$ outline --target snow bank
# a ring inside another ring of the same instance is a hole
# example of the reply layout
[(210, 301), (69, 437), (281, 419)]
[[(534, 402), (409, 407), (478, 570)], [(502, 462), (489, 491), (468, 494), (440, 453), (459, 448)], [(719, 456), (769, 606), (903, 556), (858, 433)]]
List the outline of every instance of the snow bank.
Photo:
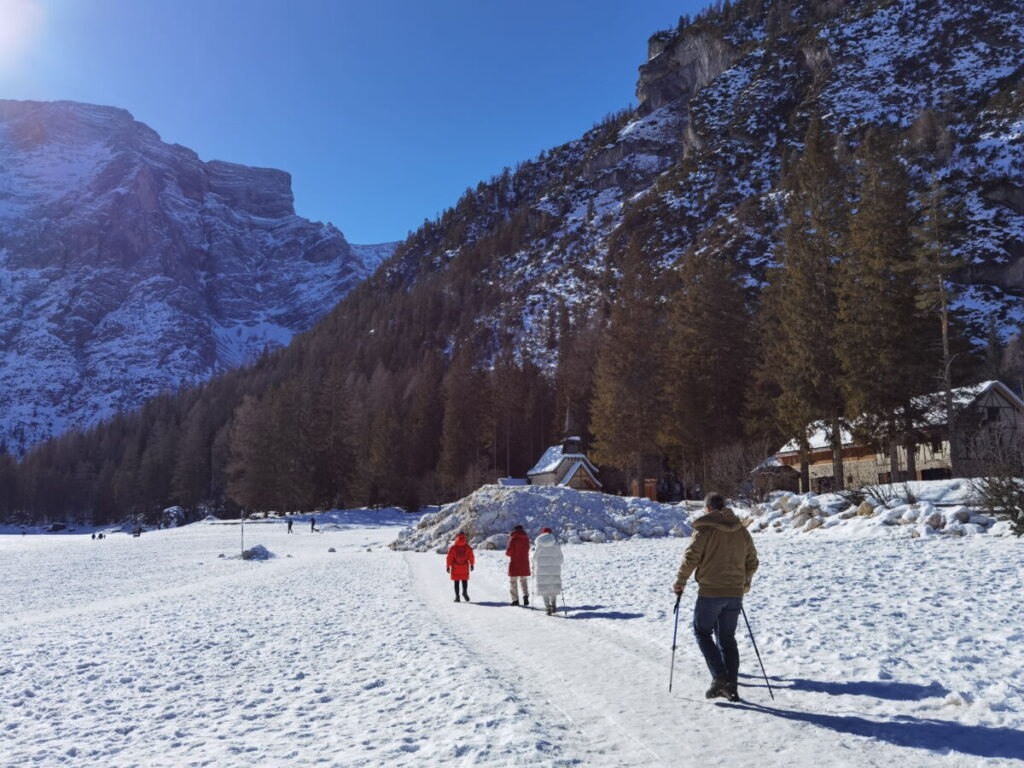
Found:
[(837, 493), (819, 495), (779, 492), (772, 494), (769, 501), (736, 511), (752, 532), (801, 533), (816, 531), (830, 531), (840, 537), (860, 538), (899, 535), (921, 538), (934, 535), (967, 536), (989, 533), (1000, 536), (1011, 535), (1010, 527), (980, 513), (975, 506), (973, 487), (969, 480), (920, 481), (890, 486), (871, 487), (864, 499), (857, 504)]
[(402, 530), (392, 546), (396, 550), (445, 551), (457, 532), (466, 532), (473, 546), (488, 549), (503, 549), (507, 544), (508, 534), (515, 525), (522, 524), (532, 538), (544, 527), (550, 527), (562, 543), (602, 542), (632, 538), (655, 538), (667, 536), (690, 536), (690, 511), (683, 505), (662, 504), (641, 498), (615, 496), (552, 486), (507, 487), (488, 484), (461, 500), (443, 506), (437, 513), (424, 515), (415, 526)]

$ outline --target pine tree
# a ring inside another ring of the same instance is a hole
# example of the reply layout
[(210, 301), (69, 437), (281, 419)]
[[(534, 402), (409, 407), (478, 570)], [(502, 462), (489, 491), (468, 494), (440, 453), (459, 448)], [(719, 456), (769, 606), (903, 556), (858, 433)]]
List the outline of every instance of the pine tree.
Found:
[(274, 460), (273, 427), (265, 410), (257, 399), (247, 394), (234, 414), (229, 439), (229, 458), (226, 470), (227, 479), (226, 494), (244, 509), (268, 509), (276, 498), (277, 467)]
[(679, 290), (671, 295), (668, 313), (668, 343), (660, 379), (665, 412), (660, 420), (659, 443), (678, 472), (691, 478), (707, 490), (713, 485), (734, 481), (725, 477), (713, 460), (714, 453), (743, 438), (743, 407), (752, 359), (751, 320), (742, 283), (732, 262), (724, 255), (711, 253), (709, 249), (695, 249), (685, 256), (679, 271)]
[(849, 417), (858, 418), (861, 435), (889, 448), (891, 480), (896, 480), (900, 471), (897, 448), (902, 445), (908, 449), (908, 473), (914, 472), (915, 424), (921, 416), (913, 398), (927, 389), (932, 362), (928, 342), (931, 330), (917, 304), (918, 292), (911, 234), (912, 219), (908, 177), (897, 155), (897, 142), (871, 129), (857, 153), (857, 211), (851, 216), (845, 259), (840, 263), (838, 297), (837, 355), (843, 368), (843, 388)]
[[(768, 382), (775, 393), (770, 409), (775, 426), (787, 437), (806, 444), (808, 424), (821, 421), (827, 428), (832, 446), (834, 488), (844, 488), (842, 436), (843, 395), (837, 373), (839, 367), (835, 349), (837, 314), (836, 282), (847, 208), (845, 173), (834, 152), (835, 139), (815, 115), (806, 132), (804, 153), (788, 171), (782, 184), (787, 196), (779, 267), (770, 272), (761, 315), (761, 354), (757, 375), (760, 382)], [(807, 473), (807, 456), (802, 457), (802, 475)]]
[(181, 439), (178, 443), (173, 475), (171, 481), (171, 491), (175, 502), (190, 511), (194, 510), (200, 501), (209, 498), (210, 466), (210, 439), (207, 406), (203, 398), (198, 398), (186, 417)]
[(662, 330), (662, 311), (658, 289), (651, 266), (635, 237), (628, 248), (622, 269), (622, 280), (616, 301), (613, 305), (596, 366), (590, 430), (594, 436), (593, 457), (595, 462), (625, 471), (630, 479), (642, 480), (646, 465), (645, 458), (657, 455), (657, 434), (661, 422), (659, 381), (652, 371), (655, 366)]
[(484, 416), (490, 405), (485, 379), (473, 366), (469, 350), (462, 350), (457, 355), (446, 377), (444, 388), (445, 397), (440, 456), (438, 470), (448, 494), (457, 496), (464, 495), (480, 478), (478, 474), (487, 438)]

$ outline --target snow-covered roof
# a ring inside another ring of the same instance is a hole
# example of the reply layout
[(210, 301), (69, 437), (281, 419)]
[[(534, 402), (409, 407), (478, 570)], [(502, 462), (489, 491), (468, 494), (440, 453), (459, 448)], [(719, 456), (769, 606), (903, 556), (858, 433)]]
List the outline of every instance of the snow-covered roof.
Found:
[[(1024, 401), (1005, 385), (998, 381), (994, 380), (952, 389), (952, 394), (955, 408), (962, 409), (968, 406), (986, 392), (994, 388), (1020, 409), (1024, 410)], [(944, 392), (938, 392), (915, 398), (915, 404), (924, 407), (924, 414), (917, 426), (939, 426), (946, 423)], [(809, 447), (812, 451), (827, 449), (831, 444), (829, 437), (830, 431), (826, 422), (818, 421), (807, 426)], [(797, 440), (792, 440), (779, 450), (777, 455), (795, 453), (800, 450)], [(853, 445), (852, 433), (844, 427), (841, 430), (843, 446)]]
[(573, 477), (581, 466), (597, 487), (603, 487), (588, 466), (589, 461), (583, 460), (574, 461), (558, 482), (557, 485), (564, 487), (568, 487)]
[(565, 455), (562, 452), (562, 444), (558, 444), (548, 448), (537, 462), (534, 467), (527, 472), (527, 476), (538, 474), (546, 473), (555, 471)]
[[(534, 467), (527, 472), (527, 476), (555, 472), (564, 459), (572, 459), (582, 461), (588, 466), (588, 470), (592, 475), (595, 469), (585, 454), (577, 452), (571, 453), (563, 453), (563, 444), (559, 443), (548, 448)], [(579, 440), (579, 438), (568, 438), (566, 442)]]

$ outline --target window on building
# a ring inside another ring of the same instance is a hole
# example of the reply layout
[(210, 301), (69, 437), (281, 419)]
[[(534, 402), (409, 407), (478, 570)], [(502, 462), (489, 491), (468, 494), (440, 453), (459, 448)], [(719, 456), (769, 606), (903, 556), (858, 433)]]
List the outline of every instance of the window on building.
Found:
[(931, 451), (933, 455), (941, 455), (942, 451), (942, 440), (934, 437), (931, 441)]
[(986, 420), (989, 422), (994, 422), (999, 421), (1000, 417), (1000, 408), (991, 406), (986, 408), (987, 415)]

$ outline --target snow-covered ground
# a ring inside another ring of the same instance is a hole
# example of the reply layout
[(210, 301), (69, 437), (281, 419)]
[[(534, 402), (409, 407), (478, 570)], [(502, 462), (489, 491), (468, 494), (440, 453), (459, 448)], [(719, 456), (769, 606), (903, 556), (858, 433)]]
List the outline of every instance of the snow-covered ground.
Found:
[(708, 677), (685, 621), (696, 594), (692, 583), (684, 594), (673, 693), (667, 690), (673, 623), (671, 585), (686, 538), (641, 539), (565, 547), (565, 596), (569, 617), (509, 606), (502, 552), (480, 550), (469, 588), (473, 604), (454, 604), (442, 557), (435, 554), (387, 549), (404, 517), (389, 513), (379, 525), (362, 512), (315, 535), (298, 522), (291, 536), (280, 521), (245, 526), (246, 548), (260, 544), (277, 556), (267, 561), (242, 561), (238, 524), (208, 523), (93, 541), (88, 535), (0, 536), (0, 764), (7, 766), (563, 766), (1024, 766), (1024, 623), (1019, 616), (1024, 540), (994, 536), (845, 539), (809, 535), (756, 537), (763, 566), (745, 603), (776, 698), (771, 701), (745, 633), (741, 640), (743, 705), (704, 700)]

